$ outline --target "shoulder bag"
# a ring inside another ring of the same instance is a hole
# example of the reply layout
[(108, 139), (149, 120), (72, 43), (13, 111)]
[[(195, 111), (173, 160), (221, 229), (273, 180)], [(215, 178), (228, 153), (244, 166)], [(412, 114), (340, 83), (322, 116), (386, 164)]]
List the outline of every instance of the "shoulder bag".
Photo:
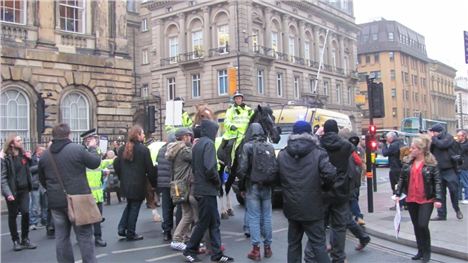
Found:
[(102, 221), (102, 216), (99, 210), (95, 200), (92, 194), (80, 194), (72, 195), (67, 193), (64, 186), (61, 176), (59, 174), (57, 166), (53, 154), (49, 151), (51, 157), (51, 161), (57, 178), (67, 198), (67, 211), (69, 220), (73, 223), (78, 226), (97, 223)]

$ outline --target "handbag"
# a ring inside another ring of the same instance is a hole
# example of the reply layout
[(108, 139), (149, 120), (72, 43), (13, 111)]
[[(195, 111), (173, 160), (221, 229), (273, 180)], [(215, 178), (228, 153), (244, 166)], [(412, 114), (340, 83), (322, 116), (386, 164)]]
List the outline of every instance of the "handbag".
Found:
[(77, 226), (97, 223), (102, 221), (102, 216), (96, 203), (96, 201), (91, 193), (89, 194), (78, 194), (72, 195), (67, 193), (63, 183), (62, 179), (59, 175), (58, 169), (53, 155), (49, 149), (50, 156), (51, 154), (51, 159), (56, 176), (63, 190), (66, 195), (67, 203), (67, 212), (69, 220)]
[(184, 202), (188, 202), (189, 198), (190, 188), (189, 190), (189, 185), (186, 179), (183, 179), (179, 180), (174, 180), (170, 182), (170, 192), (171, 198), (174, 204), (178, 204)]

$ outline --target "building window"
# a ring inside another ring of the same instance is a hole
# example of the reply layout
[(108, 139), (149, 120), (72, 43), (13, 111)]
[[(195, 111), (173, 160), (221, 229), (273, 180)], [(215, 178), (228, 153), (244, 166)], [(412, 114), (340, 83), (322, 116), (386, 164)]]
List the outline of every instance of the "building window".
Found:
[(295, 40), (294, 36), (290, 36), (289, 39), (289, 43), (288, 41), (289, 46), (288, 51), (290, 56), (293, 57), (295, 56)]
[(87, 98), (83, 94), (75, 92), (72, 92), (65, 96), (61, 103), (60, 108), (62, 120), (61, 121), (68, 124), (72, 132), (73, 139), (78, 141), (80, 138), (80, 134), (90, 129), (90, 116), (89, 118), (90, 110), (89, 103)]
[(368, 55), (366, 55), (366, 64), (369, 64), (370, 62), (370, 56)]
[(203, 56), (203, 35), (202, 31), (195, 31), (197, 32), (192, 32), (192, 45), (193, 57), (196, 58)]
[(389, 59), (390, 61), (394, 61), (394, 52), (389, 52)]
[(1, 21), (14, 23), (21, 24), (25, 24), (26, 22), (26, 0), (18, 0), (14, 1), (2, 0), (0, 2), (0, 19)]
[(397, 117), (397, 108), (395, 107), (393, 108), (392, 109), (392, 115), (393, 117)]
[(65, 31), (75, 32), (80, 33), (84, 33), (85, 23), (85, 1), (81, 0), (66, 1), (62, 0), (59, 2), (60, 22), (60, 28)]
[(178, 50), (178, 37), (170, 37), (169, 40), (169, 51), (170, 63), (175, 63), (177, 62)]
[(328, 93), (329, 87), (329, 82), (324, 80), (323, 83), (323, 95), (329, 96), (328, 95), (329, 91)]
[(396, 76), (395, 75), (395, 70), (390, 70), (390, 76), (391, 80), (395, 80)]
[(258, 70), (257, 75), (257, 90), (259, 94), (264, 94), (264, 71), (262, 70)]
[(30, 111), (29, 106), (30, 104), (26, 95), (19, 91), (20, 90), (12, 89), (11, 90), (3, 91), (0, 97), (0, 137), (3, 143), (5, 138), (11, 133), (15, 133), (19, 136), (25, 138), (29, 137), (29, 129), (30, 117), (29, 115)]
[(271, 35), (271, 45), (273, 52), (274, 55), (278, 50), (278, 33), (276, 32), (272, 32)]
[(144, 32), (148, 31), (148, 27), (147, 22), (148, 21), (147, 18), (143, 18), (141, 22), (141, 31)]
[(300, 83), (299, 83), (300, 81), (298, 76), (295, 76), (294, 79), (294, 98), (298, 99), (300, 96)]
[(201, 96), (201, 91), (200, 82), (201, 84), (200, 78), (200, 74), (193, 74), (192, 77), (192, 96), (193, 98), (197, 98)]
[(304, 57), (306, 60), (310, 60), (310, 45), (309, 41), (306, 41), (304, 45)]
[(380, 79), (381, 77), (381, 72), (379, 71), (371, 71), (370, 74), (370, 78)]
[(339, 84), (336, 84), (336, 93), (335, 95), (336, 99), (336, 103), (339, 104), (341, 103), (342, 91), (342, 89), (341, 84), (337, 83)]
[(379, 54), (374, 54), (374, 63), (379, 63)]
[(169, 77), (171, 78), (167, 78), (167, 84), (168, 100), (174, 100), (176, 96), (176, 86), (175, 77)]
[(348, 91), (347, 102), (348, 105), (352, 105), (352, 100), (354, 96), (354, 88), (352, 87), (348, 87)]
[(310, 92), (312, 92), (312, 94), (315, 90), (315, 79), (311, 78), (310, 77), (309, 84)]
[(391, 90), (391, 94), (392, 98), (395, 98), (397, 94), (397, 92), (396, 88), (392, 88)]
[(282, 97), (283, 95), (283, 82), (282, 78), (283, 74), (281, 73), (277, 73), (277, 82), (276, 86), (277, 90), (277, 96)]
[(375, 33), (373, 34), (372, 35), (372, 40), (374, 41), (378, 40), (378, 35), (379, 34)]
[(220, 53), (227, 53), (228, 51), (229, 30), (229, 29), (228, 25), (220, 25), (222, 26), (218, 26), (218, 48), (220, 49)]
[(218, 94), (221, 95), (226, 95), (228, 92), (228, 85), (227, 70), (225, 69), (221, 70), (218, 70)]
[(142, 52), (142, 64), (144, 65), (149, 64), (149, 60), (148, 49), (143, 49)]
[(394, 33), (392, 32), (388, 32), (388, 40), (390, 41), (394, 41)]
[(127, 11), (134, 12), (136, 12), (136, 1), (134, 0), (127, 0)]
[(149, 97), (149, 85), (145, 83), (145, 84), (142, 85), (141, 88), (140, 96), (143, 98), (145, 98)]
[(336, 68), (337, 65), (336, 60), (336, 49), (334, 48), (332, 48), (331, 56), (331, 60), (333, 68)]

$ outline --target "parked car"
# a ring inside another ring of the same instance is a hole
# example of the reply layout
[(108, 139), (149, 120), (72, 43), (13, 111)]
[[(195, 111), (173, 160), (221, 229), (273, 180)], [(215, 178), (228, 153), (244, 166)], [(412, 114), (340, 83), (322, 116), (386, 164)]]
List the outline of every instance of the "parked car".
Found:
[(375, 163), (377, 167), (388, 167), (389, 165), (388, 157), (383, 156), (381, 153), (378, 153), (376, 156), (376, 158)]

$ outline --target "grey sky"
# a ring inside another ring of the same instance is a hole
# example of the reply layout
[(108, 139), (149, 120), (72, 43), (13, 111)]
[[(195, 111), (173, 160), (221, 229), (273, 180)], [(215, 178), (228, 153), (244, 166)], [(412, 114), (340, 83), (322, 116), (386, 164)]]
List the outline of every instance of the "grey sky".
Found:
[(464, 50), (463, 31), (468, 31), (468, 1), (464, 0), (402, 0), (354, 0), (354, 13), (357, 24), (378, 20), (383, 17), (387, 20), (395, 20), (421, 34), (425, 37), (426, 44), (426, 48), (429, 58), (440, 61), (456, 69), (457, 69), (457, 76), (468, 76), (468, 66), (465, 62)]

